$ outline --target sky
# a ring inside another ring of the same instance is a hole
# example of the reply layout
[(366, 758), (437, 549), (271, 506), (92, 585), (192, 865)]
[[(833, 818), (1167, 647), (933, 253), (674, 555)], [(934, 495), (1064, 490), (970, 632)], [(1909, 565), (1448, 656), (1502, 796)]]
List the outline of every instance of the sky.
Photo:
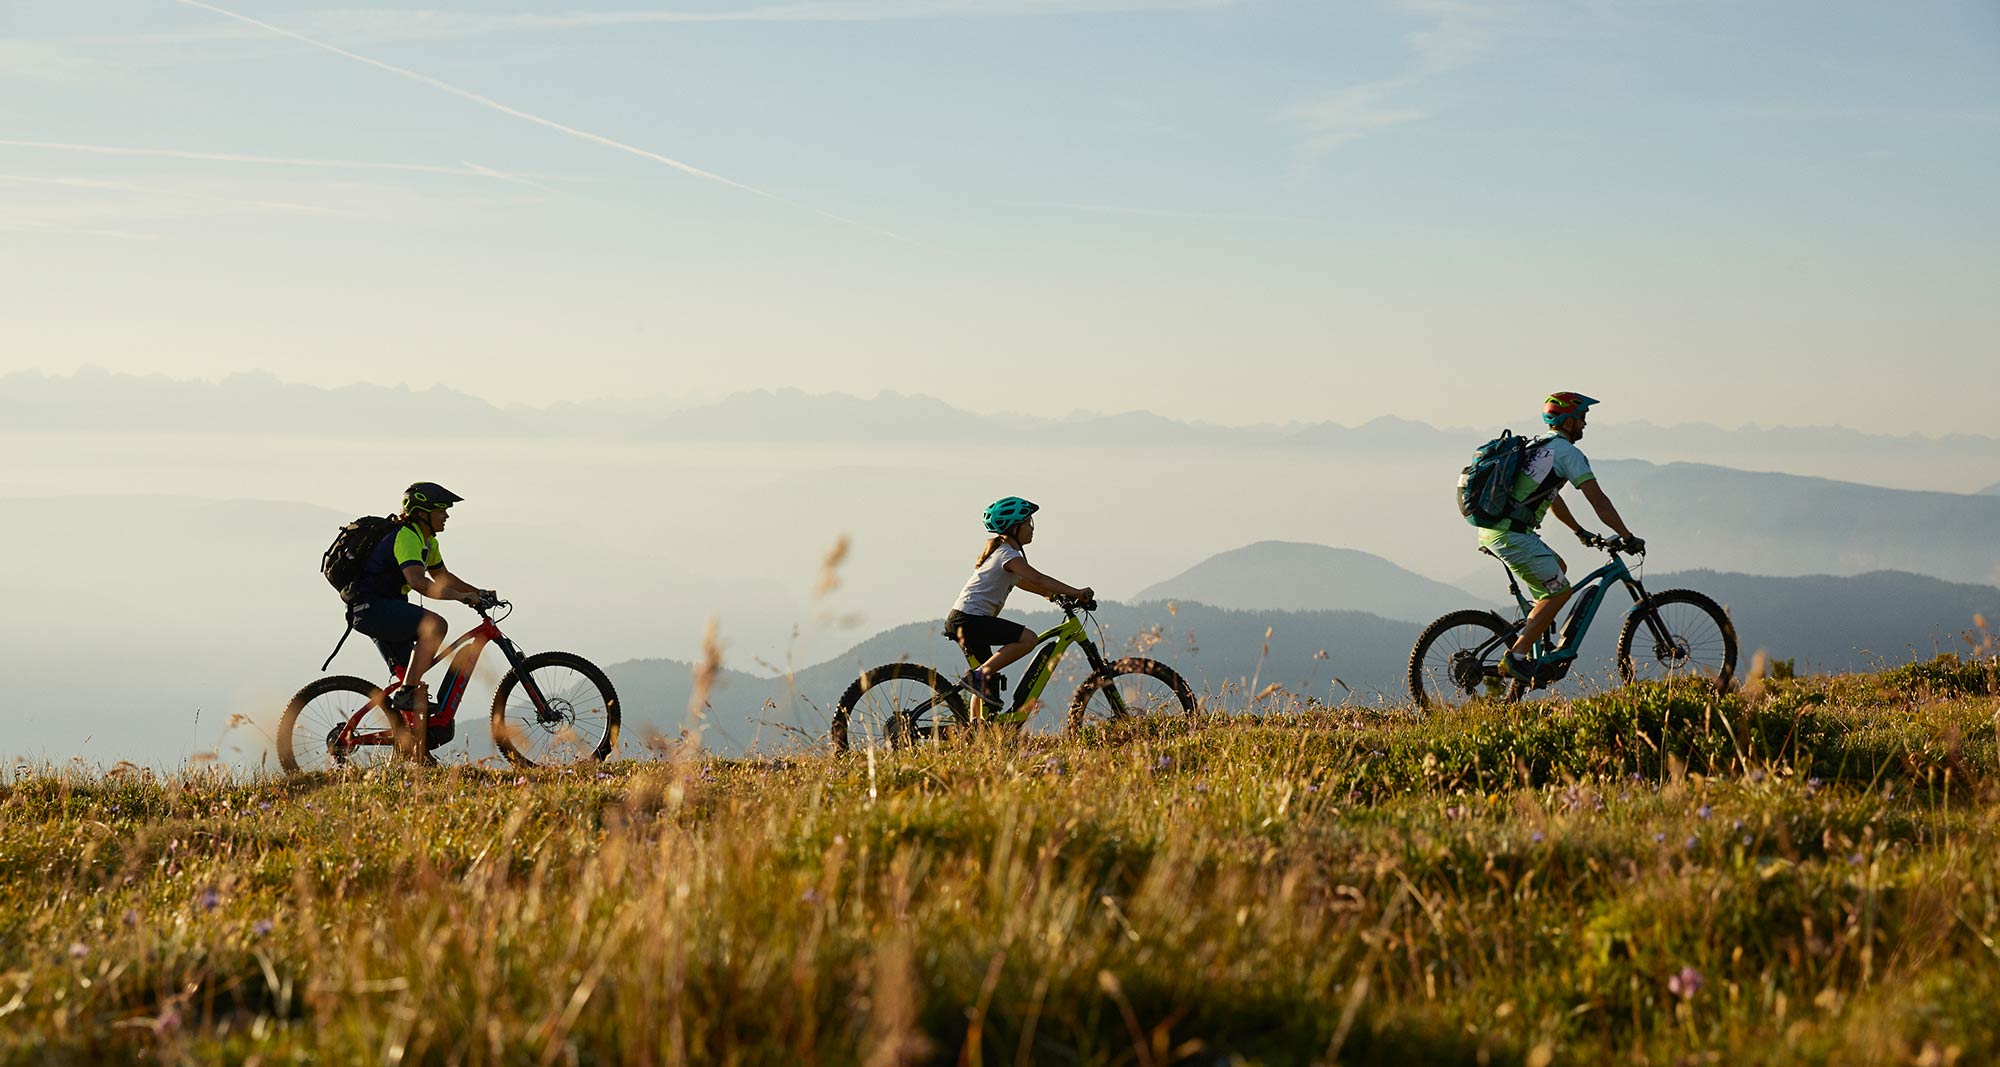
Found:
[(1523, 394), (1578, 388), (1655, 422), (1838, 424), (1876, 432), (1992, 432), (2000, 306), (2000, 13), (1994, 2), (1341, 0), (685, 0), (675, 3), (438, 0), (418, 11), (300, 0), (0, 0), (0, 370), (103, 368), (201, 377), (256, 370), (313, 383), (449, 384), (507, 403), (767, 389), (924, 392), (976, 411), (1148, 410), (1206, 422), (1361, 421), (1383, 414), (1481, 426)]

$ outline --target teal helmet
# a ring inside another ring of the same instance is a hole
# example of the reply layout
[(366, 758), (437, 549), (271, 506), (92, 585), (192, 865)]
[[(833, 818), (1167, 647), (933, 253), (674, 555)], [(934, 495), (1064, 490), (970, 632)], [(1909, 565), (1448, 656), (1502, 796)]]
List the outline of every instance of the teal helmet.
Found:
[(403, 511), (406, 516), (444, 510), (463, 499), (435, 482), (419, 482), (411, 485), (406, 489), (403, 499)]
[(1038, 505), (1017, 496), (1008, 496), (994, 502), (984, 510), (983, 519), (985, 530), (995, 534), (1005, 534), (1040, 509)]

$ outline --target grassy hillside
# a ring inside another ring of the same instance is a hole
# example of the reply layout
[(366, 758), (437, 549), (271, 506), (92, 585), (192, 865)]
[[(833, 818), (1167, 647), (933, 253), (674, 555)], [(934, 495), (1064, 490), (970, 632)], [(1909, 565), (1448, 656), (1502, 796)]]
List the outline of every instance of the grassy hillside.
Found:
[(17, 769), (0, 791), (0, 1062), (1147, 1064), (1982, 1063), (1998, 1058), (2000, 843), (1992, 663), (1943, 660), (1873, 676), (1778, 681), (1726, 698), (1650, 686), (1528, 712), (1484, 706), (1450, 718), (1294, 709), (1260, 718), (1178, 723), (1081, 740), (981, 738), (940, 751), (769, 763), (687, 759), (524, 775), (463, 767), (276, 782)]

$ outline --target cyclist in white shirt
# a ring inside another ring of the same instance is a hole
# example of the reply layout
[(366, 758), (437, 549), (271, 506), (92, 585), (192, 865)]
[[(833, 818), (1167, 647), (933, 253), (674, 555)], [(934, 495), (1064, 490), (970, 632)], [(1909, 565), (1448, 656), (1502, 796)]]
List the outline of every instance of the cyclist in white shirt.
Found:
[(1044, 597), (1061, 595), (1087, 601), (1095, 598), (1092, 588), (1071, 586), (1038, 571), (1028, 563), (1023, 548), (1034, 539), (1034, 514), (1040, 507), (1020, 497), (1008, 496), (987, 506), (982, 517), (990, 538), (947, 617), (945, 632), (982, 663), (964, 675), (963, 683), (991, 709), (1005, 705), (996, 680), (999, 670), (1029, 654), (1038, 643), (1038, 634), (1024, 625), (998, 617), (1010, 592), (1017, 586)]

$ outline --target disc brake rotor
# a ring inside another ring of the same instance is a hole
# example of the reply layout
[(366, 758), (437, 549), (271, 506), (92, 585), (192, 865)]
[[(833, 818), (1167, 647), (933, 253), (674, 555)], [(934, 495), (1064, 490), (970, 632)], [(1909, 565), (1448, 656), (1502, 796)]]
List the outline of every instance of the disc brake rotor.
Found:
[(346, 729), (345, 723), (337, 723), (329, 729), (326, 738), (326, 745), (328, 754), (331, 761), (337, 764), (344, 764), (350, 747), (343, 739)]

